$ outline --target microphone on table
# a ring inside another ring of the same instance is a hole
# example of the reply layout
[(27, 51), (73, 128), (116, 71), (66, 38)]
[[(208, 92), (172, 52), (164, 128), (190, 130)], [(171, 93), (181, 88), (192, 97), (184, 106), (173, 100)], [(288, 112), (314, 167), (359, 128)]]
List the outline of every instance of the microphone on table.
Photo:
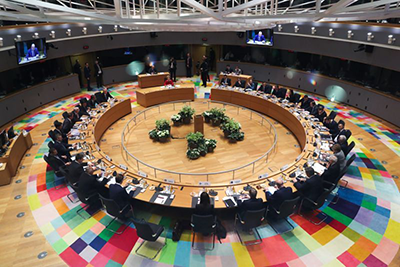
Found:
[(162, 191), (163, 190), (163, 186), (162, 188), (161, 183), (159, 183), (159, 184), (156, 188), (155, 186), (155, 191), (158, 192)]
[(247, 191), (251, 191), (250, 190), (252, 187), (248, 184), (245, 186), (244, 186), (243, 190)]

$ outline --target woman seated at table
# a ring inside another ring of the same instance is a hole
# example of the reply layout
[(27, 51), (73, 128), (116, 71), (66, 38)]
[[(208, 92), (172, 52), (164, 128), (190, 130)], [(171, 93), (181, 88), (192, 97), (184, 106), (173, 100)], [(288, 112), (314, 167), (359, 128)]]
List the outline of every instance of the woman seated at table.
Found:
[(200, 203), (196, 205), (194, 214), (199, 215), (213, 215), (214, 213), (214, 205), (211, 204), (210, 198), (207, 192), (202, 192), (200, 196)]
[(171, 80), (169, 75), (168, 75), (164, 83), (164, 87), (165, 86), (169, 85), (174, 86), (174, 83), (172, 79)]

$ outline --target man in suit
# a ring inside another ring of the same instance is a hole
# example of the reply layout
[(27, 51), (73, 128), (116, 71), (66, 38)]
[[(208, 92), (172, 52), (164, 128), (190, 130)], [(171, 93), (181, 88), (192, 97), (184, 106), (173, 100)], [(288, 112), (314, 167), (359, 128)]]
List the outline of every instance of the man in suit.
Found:
[(78, 106), (76, 106), (73, 111), (72, 114), (72, 123), (75, 124), (77, 122), (81, 121), (80, 116), (81, 118), (80, 113), (79, 111), (80, 111)]
[(90, 114), (88, 112), (90, 108), (88, 106), (88, 102), (83, 100), (84, 99), (81, 99), (80, 104), (78, 107), (79, 109), (79, 115), (80, 117), (84, 115), (90, 117)]
[(324, 109), (324, 106), (320, 105), (318, 108), (318, 112), (316, 116), (314, 117), (318, 118), (320, 122), (323, 122), (325, 117), (327, 117), (327, 114)]
[(56, 134), (56, 142), (54, 143), (54, 147), (57, 151), (59, 156), (67, 159), (67, 161), (71, 161), (71, 157), (70, 150), (73, 150), (75, 146), (68, 144), (64, 144), (62, 141), (62, 137), (60, 134)]
[(170, 77), (175, 83), (176, 81), (176, 76), (177, 64), (175, 59), (173, 58), (175, 57), (171, 57), (170, 61), (169, 62), (169, 69)]
[(328, 116), (329, 117), (325, 117), (323, 125), (329, 129), (329, 133), (332, 135), (336, 135), (339, 130), (338, 127), (338, 123), (330, 117)]
[(305, 109), (305, 110), (309, 112), (311, 116), (312, 115), (315, 116), (317, 114), (318, 110), (318, 106), (317, 106), (315, 101), (311, 100), (313, 101), (310, 101), (309, 107)]
[(292, 188), (288, 187), (285, 187), (282, 179), (278, 179), (275, 183), (275, 185), (276, 191), (272, 194), (268, 191), (263, 191), (265, 192), (268, 206), (275, 208), (277, 210), (279, 210), (281, 204), (286, 200), (291, 200), (293, 197)]
[[(310, 167), (308, 167), (304, 169), (308, 178), (309, 179), (302, 178), (298, 179), (298, 181), (294, 183), (295, 188), (296, 188), (301, 195), (310, 199), (315, 202), (320, 196), (323, 192), (323, 186), (321, 177), (319, 175), (315, 174), (314, 169)], [(303, 208), (308, 209), (310, 209), (314, 206), (308, 201), (304, 201), (303, 204)]]
[(224, 75), (220, 82), (221, 85), (224, 86), (231, 86), (231, 79), (226, 76), (228, 75)]
[(98, 60), (96, 60), (95, 63), (95, 70), (96, 76), (97, 88), (101, 88), (103, 85), (103, 71), (101, 63), (100, 64)]
[(108, 192), (105, 187), (106, 183), (107, 185), (108, 179), (104, 178), (100, 183), (97, 179), (97, 175), (94, 175), (94, 171), (97, 169), (93, 166), (88, 166), (86, 170), (86, 172), (82, 173), (79, 179), (78, 189), (82, 193), (85, 198), (90, 198), (88, 197), (92, 196), (90, 199), (91, 201), (90, 205), (98, 205), (100, 206), (101, 204), (98, 197), (93, 196), (97, 193), (106, 196), (104, 197), (108, 197)]
[(264, 81), (257, 89), (257, 91), (266, 93), (267, 89), (268, 91), (268, 86), (266, 82)]
[(74, 73), (78, 75), (79, 82), (80, 84), (80, 88), (84, 87), (83, 86), (82, 81), (82, 70), (81, 66), (78, 59), (77, 61), (76, 59), (76, 61), (73, 68), (74, 69)]
[(69, 138), (68, 134), (67, 134), (62, 131), (62, 123), (57, 120), (55, 121), (54, 122), (55, 130), (53, 131), (54, 135), (54, 141), (56, 141), (55, 135), (58, 134), (60, 134), (62, 137), (62, 141), (63, 143), (68, 144), (68, 136)]
[(256, 42), (265, 42), (266, 40), (264, 36), (260, 30), (257, 35), (254, 36), (253, 41)]
[(339, 135), (337, 139), (339, 141), (335, 144), (339, 144), (341, 148), (341, 149), (344, 153), (346, 156), (348, 153), (348, 148), (349, 150), (347, 139), (345, 135)]
[(39, 55), (40, 55), (38, 50), (35, 46), (35, 44), (32, 44), (30, 49), (27, 52), (26, 56), (26, 60), (31, 60), (35, 58), (35, 59), (39, 57)]
[(234, 72), (236, 75), (241, 75), (243, 73), (241, 69), (237, 66), (236, 65)]
[(247, 210), (259, 210), (264, 208), (265, 207), (262, 199), (261, 198), (257, 198), (257, 190), (253, 188), (251, 188), (249, 192), (249, 194), (250, 198), (246, 200), (242, 201), (238, 201), (238, 203), (239, 213), (243, 216)]
[(313, 101), (307, 96), (309, 95), (304, 95), (302, 99), (299, 102), (299, 104), (301, 109), (305, 109), (305, 110), (310, 106), (310, 102)]
[(72, 117), (73, 117), (72, 113), (67, 113), (67, 115), (64, 119), (62, 126), (62, 131), (63, 133), (68, 135), (68, 134), (72, 128), (73, 126)]
[(321, 176), (321, 179), (324, 181), (335, 184), (340, 174), (340, 166), (337, 161), (338, 161), (337, 157), (333, 155), (330, 155), (328, 159), (328, 163), (327, 168)]
[(256, 83), (254, 83), (252, 79), (248, 79), (250, 80), (246, 83), (246, 89), (255, 90), (256, 90), (257, 86)]
[(91, 85), (90, 87), (91, 77), (91, 71), (89, 65), (89, 64), (87, 61), (85, 64), (84, 71), (84, 75), (87, 82), (87, 90), (90, 91), (92, 90)]
[(246, 82), (239, 77), (238, 78), (238, 79), (234, 85), (234, 87), (245, 88)]
[(208, 65), (207, 59), (204, 55), (203, 57), (203, 61), (200, 66), (201, 76), (202, 82), (203, 82), (202, 86), (207, 87), (208, 74), (208, 70), (209, 66)]
[(347, 138), (347, 133), (345, 127), (345, 122), (342, 120), (341, 119), (338, 123), (338, 132), (334, 135), (332, 137), (334, 141), (334, 142), (338, 142), (338, 140), (337, 140), (340, 135), (345, 135)]
[(84, 166), (86, 166), (88, 164), (83, 162), (84, 160), (84, 155), (83, 153), (79, 153), (75, 156), (75, 160), (71, 162), (71, 163), (67, 168), (67, 173), (68, 173), (67, 177), (68, 181), (72, 184), (76, 184), (79, 183), (79, 179), (84, 171), (83, 165)]
[(148, 70), (148, 74), (157, 74), (157, 71), (153, 63)]
[(49, 164), (54, 170), (56, 172), (57, 172), (61, 169), (59, 168), (64, 168), (68, 166), (71, 163), (69, 162), (68, 162), (66, 158), (63, 158), (59, 156), (57, 151), (56, 148), (53, 147), (49, 149), (49, 153), (47, 157), (47, 160)]
[(133, 209), (132, 203), (133, 205), (133, 196), (136, 189), (129, 192), (129, 194), (127, 193), (125, 188), (121, 186), (122, 182), (123, 182), (124, 178), (122, 174), (117, 174), (115, 179), (117, 183), (109, 185), (109, 199), (110, 199), (114, 200), (117, 204), (121, 211), (124, 207), (128, 205), (128, 206), (123, 212), (123, 214), (127, 217), (129, 217), (129, 211), (132, 210), (128, 207), (130, 207)]
[(90, 100), (89, 98), (88, 104), (89, 108), (96, 108), (96, 107), (99, 103), (97, 100), (95, 95), (91, 95)]
[(186, 66), (186, 77), (192, 77), (192, 69), (193, 65), (192, 58), (190, 54), (191, 53), (187, 53), (186, 60), (185, 58)]
[(110, 99), (113, 98), (106, 87), (104, 87), (102, 91), (101, 98), (101, 102), (106, 102)]
[(228, 74), (229, 74), (233, 72), (233, 70), (229, 64), (226, 66), (225, 73)]

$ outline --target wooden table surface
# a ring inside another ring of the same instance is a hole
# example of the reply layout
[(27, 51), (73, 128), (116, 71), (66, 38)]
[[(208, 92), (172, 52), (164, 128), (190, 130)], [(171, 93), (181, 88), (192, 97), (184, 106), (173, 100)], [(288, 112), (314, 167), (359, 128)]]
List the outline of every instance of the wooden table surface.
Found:
[(159, 72), (161, 73), (153, 74), (142, 74), (138, 75), (138, 83), (140, 88), (146, 88), (151, 87), (160, 86), (164, 85), (164, 82), (167, 77), (170, 74), (166, 72)]
[(194, 95), (194, 88), (195, 88), (194, 84), (180, 84), (171, 89), (167, 89), (163, 86), (147, 88), (145, 89), (136, 91), (137, 103), (144, 107), (147, 107), (155, 105), (172, 101), (185, 100), (189, 100), (193, 101), (195, 96)]

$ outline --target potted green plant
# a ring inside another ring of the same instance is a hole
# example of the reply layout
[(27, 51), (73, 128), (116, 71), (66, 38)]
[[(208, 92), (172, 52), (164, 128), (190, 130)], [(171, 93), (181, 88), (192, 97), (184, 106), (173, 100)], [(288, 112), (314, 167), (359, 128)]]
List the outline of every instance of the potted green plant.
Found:
[(156, 129), (159, 131), (167, 130), (169, 131), (171, 127), (170, 124), (170, 122), (166, 119), (158, 119), (160, 120), (156, 120), (155, 125), (156, 123)]
[(209, 111), (204, 111), (202, 114), (202, 115), (204, 118), (205, 123), (210, 123), (210, 122), (212, 118), (212, 113)]
[(156, 141), (158, 140), (157, 129), (152, 129), (154, 130), (149, 131), (149, 137), (154, 140)]
[(233, 119), (229, 119), (229, 120), (222, 124), (221, 125), (220, 127), (222, 131), (223, 131), (226, 138), (228, 138), (229, 135), (233, 133), (238, 132), (240, 131), (241, 127), (240, 123), (237, 122)]
[(182, 119), (181, 115), (177, 114), (175, 114), (171, 116), (171, 120), (174, 124), (174, 126), (179, 126), (181, 124), (182, 120)]
[(198, 159), (200, 156), (200, 151), (196, 148), (192, 149), (188, 149), (187, 152), (187, 157), (190, 159), (195, 160), (193, 159)]
[(181, 117), (184, 124), (190, 124), (190, 122), (195, 112), (195, 110), (189, 106), (185, 106), (180, 110), (179, 114)]
[(204, 138), (203, 134), (199, 133), (201, 132), (197, 132), (195, 133), (189, 133), (186, 137), (188, 144), (189, 149), (198, 148), (201, 142)]
[(244, 138), (244, 133), (239, 131), (231, 133), (228, 137), (229, 141), (229, 142), (234, 143), (236, 143), (238, 141), (242, 141)]
[(225, 113), (225, 109), (221, 108), (212, 108), (210, 111), (211, 115), (211, 119), (213, 127), (214, 126), (218, 126), (223, 122), (224, 122), (226, 116)]
[(198, 150), (199, 150), (201, 156), (206, 156), (206, 155), (208, 151), (208, 149), (206, 145), (205, 146), (205, 142), (201, 142), (203, 143), (199, 144)]
[(161, 142), (166, 142), (170, 136), (170, 134), (169, 130), (160, 130), (162, 131), (157, 131), (158, 141)]
[(216, 147), (216, 145), (217, 141), (213, 139), (205, 139), (205, 146), (207, 147), (207, 151), (208, 153), (212, 153)]

